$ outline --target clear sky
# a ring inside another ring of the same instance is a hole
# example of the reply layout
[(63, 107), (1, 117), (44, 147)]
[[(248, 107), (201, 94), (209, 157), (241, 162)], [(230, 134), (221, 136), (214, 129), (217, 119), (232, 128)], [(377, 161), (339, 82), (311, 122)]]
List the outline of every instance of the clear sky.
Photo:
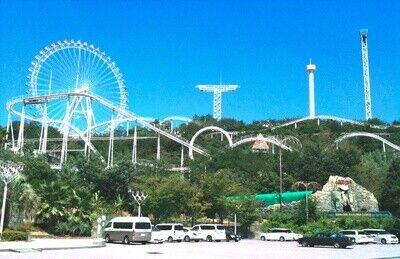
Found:
[(332, 115), (353, 119), (365, 119), (361, 55), (359, 32), (360, 28), (369, 28), (368, 36), (373, 117), (389, 122), (400, 119), (400, 1), (376, 0), (295, 0), (278, 1), (272, 0), (254, 0), (238, 1), (230, 0), (130, 1), (126, 0), (100, 1), (79, 0), (65, 1), (0, 0), (0, 108), (0, 124), (5, 125), (7, 114), (5, 108), (6, 101), (14, 96), (25, 94), (28, 69), (36, 54), (50, 43), (66, 39), (87, 41), (104, 51), (115, 61), (123, 73), (129, 93), (129, 109), (137, 114), (161, 119), (170, 115), (188, 116), (212, 114), (212, 95), (199, 92), (194, 86), (198, 84), (239, 84), (240, 88), (234, 93), (223, 95), (223, 116), (246, 121), (306, 116), (308, 112), (308, 80), (305, 67), (310, 57), (317, 66), (316, 76), (316, 113), (320, 115)]

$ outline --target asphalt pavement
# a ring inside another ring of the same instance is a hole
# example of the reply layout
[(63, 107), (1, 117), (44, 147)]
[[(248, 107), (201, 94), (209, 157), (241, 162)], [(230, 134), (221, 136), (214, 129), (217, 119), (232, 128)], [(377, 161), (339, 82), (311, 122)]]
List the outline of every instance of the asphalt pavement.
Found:
[(168, 258), (205, 258), (209, 259), (220, 258), (250, 258), (254, 259), (277, 258), (300, 258), (304, 259), (311, 258), (372, 258), (400, 258), (400, 245), (383, 245), (379, 244), (357, 245), (349, 247), (345, 249), (338, 249), (327, 247), (300, 247), (297, 242), (260, 241), (258, 240), (242, 240), (239, 242), (211, 242), (187, 243), (183, 242), (179, 243), (149, 244), (144, 245), (140, 244), (123, 245), (121, 244), (107, 244), (106, 247), (58, 250), (28, 251), (23, 253), (7, 252), (0, 252), (0, 258), (69, 258), (73, 259), (86, 258), (157, 258), (161, 259)]

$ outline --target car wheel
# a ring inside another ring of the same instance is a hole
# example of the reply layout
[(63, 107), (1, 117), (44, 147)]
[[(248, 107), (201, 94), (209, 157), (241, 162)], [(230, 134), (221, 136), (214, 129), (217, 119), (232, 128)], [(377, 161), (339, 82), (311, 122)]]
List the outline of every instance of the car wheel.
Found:
[(126, 245), (130, 244), (130, 241), (128, 236), (125, 236), (123, 240), (123, 244), (127, 244)]
[(195, 242), (199, 242), (201, 240), (195, 240)]
[(212, 236), (208, 235), (206, 238), (206, 239), (208, 242), (212, 242)]
[(341, 245), (341, 248), (346, 248), (348, 246), (344, 245)]
[(280, 242), (285, 241), (285, 239), (282, 235), (279, 239), (279, 241), (282, 241)]
[(336, 248), (340, 248), (341, 247), (340, 243), (336, 242), (334, 244), (335, 249)]
[(303, 247), (307, 247), (308, 245), (306, 241), (302, 241), (304, 242), (301, 242), (301, 246)]
[(262, 235), (260, 239), (262, 240), (260, 241), (265, 241), (267, 239), (263, 236)]
[(235, 239), (235, 242), (238, 242), (239, 240), (240, 239)]
[(169, 237), (168, 237), (167, 241), (168, 239), (168, 242), (172, 243), (173, 242), (173, 238), (171, 236)]
[(111, 243), (111, 240), (109, 235), (107, 234), (105, 237), (105, 242), (107, 243)]
[(383, 244), (387, 244), (387, 240), (383, 238), (382, 240), (381, 238), (381, 243)]
[(141, 242), (141, 244), (146, 245), (147, 243), (148, 242), (145, 241)]
[(185, 242), (190, 242), (190, 237), (189, 236), (185, 236), (184, 239)]

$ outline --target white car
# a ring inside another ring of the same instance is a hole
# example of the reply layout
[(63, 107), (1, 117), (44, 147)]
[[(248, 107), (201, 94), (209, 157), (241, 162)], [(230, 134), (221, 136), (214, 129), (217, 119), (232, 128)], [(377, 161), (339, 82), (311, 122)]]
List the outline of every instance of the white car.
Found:
[(156, 243), (160, 244), (164, 242), (163, 234), (160, 231), (157, 227), (153, 226), (151, 234), (151, 238), (150, 242), (152, 243)]
[(194, 230), (187, 228), (183, 228), (184, 234), (184, 241), (187, 242), (193, 241), (198, 242), (203, 239), (198, 230)]
[(394, 235), (388, 232), (383, 229), (364, 229), (363, 231), (370, 235), (373, 239), (375, 243), (390, 244), (397, 244), (399, 243), (399, 239)]
[(303, 235), (294, 233), (294, 232), (288, 229), (282, 228), (272, 228), (274, 229), (270, 229), (268, 232), (260, 234), (260, 240), (264, 241), (267, 240), (277, 240), (281, 241), (298, 240), (298, 239), (303, 237)]
[(180, 242), (182, 241), (184, 237), (183, 226), (182, 224), (176, 223), (161, 223), (163, 224), (158, 224), (155, 226), (160, 232), (160, 237), (169, 242), (177, 241)]
[(197, 233), (202, 239), (203, 240), (205, 240), (209, 242), (215, 241), (219, 242), (223, 240), (226, 240), (226, 233), (225, 228), (223, 225), (217, 224), (198, 224), (200, 225), (195, 225), (192, 229), (192, 231)]
[(349, 237), (353, 239), (355, 243), (360, 244), (364, 244), (373, 243), (374, 241), (374, 240), (371, 235), (367, 234), (365, 231), (359, 230), (343, 230), (338, 233), (344, 234), (342, 235)]

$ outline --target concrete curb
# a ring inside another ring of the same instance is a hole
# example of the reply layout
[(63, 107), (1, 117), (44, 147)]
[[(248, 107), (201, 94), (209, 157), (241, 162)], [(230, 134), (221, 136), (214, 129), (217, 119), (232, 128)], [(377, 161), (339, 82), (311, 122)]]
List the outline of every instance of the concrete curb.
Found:
[(0, 252), (13, 252), (17, 253), (34, 252), (40, 252), (44, 250), (63, 250), (80, 249), (97, 248), (101, 248), (106, 246), (106, 244), (104, 240), (100, 241), (96, 240), (94, 240), (91, 245), (84, 244), (86, 245), (73, 245), (67, 246), (60, 244), (58, 247), (57, 245), (53, 246), (39, 245), (36, 246), (32, 245), (33, 246), (16, 247), (0, 248)]

